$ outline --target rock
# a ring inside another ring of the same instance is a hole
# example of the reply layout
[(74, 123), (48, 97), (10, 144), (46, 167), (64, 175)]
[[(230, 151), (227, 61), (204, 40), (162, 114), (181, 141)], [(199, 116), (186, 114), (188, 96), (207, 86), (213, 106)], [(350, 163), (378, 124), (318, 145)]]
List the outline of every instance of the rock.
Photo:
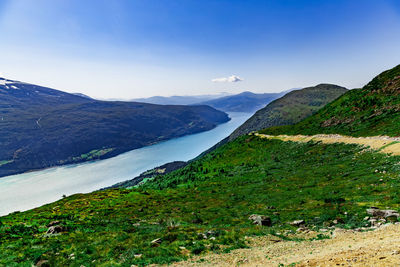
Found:
[(250, 220), (255, 224), (263, 226), (272, 226), (272, 222), (270, 217), (263, 215), (251, 214), (253, 215), (249, 216), (249, 220)]
[(153, 239), (155, 240), (151, 241), (151, 246), (158, 246), (162, 243), (162, 239), (160, 238), (156, 238), (158, 239)]
[(397, 221), (397, 220), (400, 216), (400, 215), (396, 210), (392, 210), (386, 209), (388, 210), (382, 210), (378, 208), (374, 207), (370, 207), (372, 208), (366, 210), (368, 214), (374, 217), (381, 218), (386, 218), (390, 217), (391, 222), (392, 221)]
[(61, 232), (65, 231), (64, 227), (63, 227), (60, 225), (56, 225), (54, 226), (50, 226), (47, 231), (46, 234), (51, 234), (49, 235), (54, 234), (61, 233)]
[(35, 266), (38, 267), (50, 267), (49, 261), (47, 260), (39, 260), (41, 261), (37, 262)]
[(50, 222), (47, 226), (47, 227), (56, 226), (54, 225), (59, 225), (60, 223), (60, 221), (54, 221)]
[(137, 258), (141, 258), (142, 256), (142, 254), (135, 254), (134, 257)]
[(297, 227), (305, 224), (305, 221), (303, 220), (295, 220), (295, 221), (288, 223), (293, 226), (297, 226)]

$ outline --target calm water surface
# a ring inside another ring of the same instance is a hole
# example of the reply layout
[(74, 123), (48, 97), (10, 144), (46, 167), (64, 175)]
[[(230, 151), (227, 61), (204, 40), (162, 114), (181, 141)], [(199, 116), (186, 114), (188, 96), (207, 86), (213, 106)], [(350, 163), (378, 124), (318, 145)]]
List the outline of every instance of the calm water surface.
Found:
[(231, 120), (209, 131), (182, 137), (174, 139), (150, 146), (130, 151), (112, 158), (98, 161), (57, 167), (39, 171), (0, 178), (0, 215), (5, 215), (14, 211), (22, 211), (37, 207), (57, 200), (61, 198), (63, 194), (68, 195), (79, 193), (86, 193), (130, 179), (147, 170), (169, 162), (178, 160), (185, 161), (192, 159), (221, 140), (226, 137), (252, 115), (248, 113), (229, 113)]

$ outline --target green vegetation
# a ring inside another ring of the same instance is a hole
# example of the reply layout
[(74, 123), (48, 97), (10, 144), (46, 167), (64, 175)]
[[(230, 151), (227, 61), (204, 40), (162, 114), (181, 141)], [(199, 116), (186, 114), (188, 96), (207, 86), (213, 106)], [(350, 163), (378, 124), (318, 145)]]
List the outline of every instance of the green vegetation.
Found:
[(336, 99), (347, 91), (346, 88), (330, 84), (320, 84), (316, 86), (304, 88), (299, 90), (295, 90), (288, 93), (282, 97), (272, 102), (265, 107), (256, 112), (253, 116), (231, 134), (228, 140), (233, 140), (239, 136), (255, 131), (274, 126), (295, 124), (305, 118), (310, 116), (332, 101)]
[[(340, 222), (340, 226), (348, 228), (364, 225), (365, 208), (371, 206), (399, 208), (400, 202), (399, 157), (390, 157), (384, 154), (368, 151), (356, 145), (284, 142), (277, 140), (260, 139), (254, 136), (243, 136), (181, 169), (150, 181), (141, 187), (130, 190), (117, 189), (74, 195), (30, 211), (12, 214), (0, 218), (0, 265), (30, 266), (42, 260), (47, 260), (50, 266), (81, 265), (125, 266), (155, 263), (166, 263), (183, 259), (190, 255), (202, 253), (206, 251), (225, 252), (235, 248), (246, 247), (245, 236), (283, 233), (288, 230), (294, 232), (296, 228), (286, 223), (303, 218), (309, 226), (322, 227), (336, 219)], [(247, 218), (252, 214), (262, 214), (272, 218), (273, 227), (254, 226)], [(65, 228), (63, 233), (56, 235), (46, 235), (47, 225), (56, 219)], [(161, 237), (162, 243), (152, 246), (151, 241)], [(327, 238), (321, 235), (315, 238)]]
[(88, 160), (92, 160), (97, 159), (114, 150), (114, 148), (109, 148), (105, 149), (96, 149), (89, 152), (85, 154), (83, 154), (79, 157), (74, 157), (73, 160), (74, 161)]
[(400, 118), (399, 114), (400, 108), (400, 64), (394, 68), (382, 73), (361, 89), (349, 91), (338, 99), (329, 104), (314, 115), (293, 126), (271, 127), (260, 132), (273, 135), (282, 134), (288, 134), (292, 135), (299, 134), (303, 134), (310, 135), (322, 133), (327, 134), (340, 134), (354, 136), (375, 136), (380, 135), (395, 136), (399, 136), (400, 122)]
[(14, 160), (4, 160), (0, 161), (0, 166), (5, 165), (12, 162)]

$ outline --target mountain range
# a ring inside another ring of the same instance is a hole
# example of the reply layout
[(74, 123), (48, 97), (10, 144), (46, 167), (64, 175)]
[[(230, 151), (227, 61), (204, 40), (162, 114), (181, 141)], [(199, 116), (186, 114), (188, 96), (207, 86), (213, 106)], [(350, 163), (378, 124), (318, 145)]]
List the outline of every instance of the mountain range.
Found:
[(181, 96), (163, 97), (157, 96), (149, 98), (133, 99), (136, 101), (148, 103), (160, 104), (164, 104), (172, 105), (170, 104), (187, 105), (207, 105), (219, 110), (226, 112), (244, 112), (251, 113), (263, 107), (272, 101), (284, 95), (288, 92), (296, 89), (292, 89), (278, 93), (267, 93), (259, 94), (246, 91), (241, 93), (232, 95), (225, 93), (214, 95), (185, 96)]
[(185, 96), (171, 96), (167, 97), (163, 96), (155, 96), (147, 98), (136, 98), (131, 100), (131, 101), (138, 102), (154, 104), (167, 105), (191, 105), (196, 104), (200, 102), (207, 101), (231, 95), (228, 93), (220, 93), (218, 94), (203, 95)]
[(192, 106), (160, 105), (132, 102), (110, 101), (101, 101), (31, 84), (0, 78), (0, 176), (7, 175), (59, 165), (110, 157), (126, 151), (152, 144), (172, 138), (212, 129), (217, 125), (229, 120), (227, 114), (207, 106)]

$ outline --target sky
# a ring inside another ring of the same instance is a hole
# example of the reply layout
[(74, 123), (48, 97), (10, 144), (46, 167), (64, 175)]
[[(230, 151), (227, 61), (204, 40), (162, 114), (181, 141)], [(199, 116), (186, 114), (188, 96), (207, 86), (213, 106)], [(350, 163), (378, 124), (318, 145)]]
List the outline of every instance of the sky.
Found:
[(0, 0), (0, 76), (50, 87), (69, 92), (79, 92), (100, 99), (112, 98), (125, 99), (154, 96), (213, 94), (221, 92), (238, 93), (243, 91), (264, 92), (277, 92), (293, 88), (311, 86), (321, 83), (333, 83), (350, 88), (361, 87), (382, 71), (400, 64), (400, 0), (262, 0), (167, 0)]

